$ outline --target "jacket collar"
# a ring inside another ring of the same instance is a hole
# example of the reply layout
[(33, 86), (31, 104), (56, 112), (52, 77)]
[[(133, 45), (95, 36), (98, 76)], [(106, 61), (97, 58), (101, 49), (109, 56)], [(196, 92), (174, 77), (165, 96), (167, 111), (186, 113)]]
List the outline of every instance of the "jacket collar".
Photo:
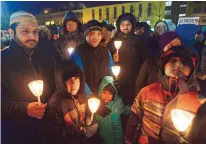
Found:
[(116, 35), (117, 37), (122, 39), (125, 38), (129, 38), (135, 35), (131, 34), (133, 33), (131, 32), (127, 34), (125, 34), (120, 31), (118, 31)]
[(37, 47), (36, 49), (37, 45), (35, 48), (34, 47), (32, 52), (26, 51), (28, 50), (24, 47), (19, 46), (17, 43), (18, 42), (16, 42), (13, 40), (12, 40), (10, 45), (9, 48), (10, 50), (14, 52), (15, 55), (24, 55), (25, 54), (29, 56), (32, 56), (33, 53), (37, 51)]

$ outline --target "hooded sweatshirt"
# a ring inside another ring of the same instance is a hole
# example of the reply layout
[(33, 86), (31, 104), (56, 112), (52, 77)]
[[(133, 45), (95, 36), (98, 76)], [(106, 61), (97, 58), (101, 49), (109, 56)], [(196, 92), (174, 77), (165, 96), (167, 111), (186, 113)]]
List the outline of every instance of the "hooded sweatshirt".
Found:
[(99, 87), (99, 93), (98, 91), (99, 97), (102, 101), (102, 96), (101, 94), (104, 88), (110, 83), (115, 91), (114, 97), (112, 101), (106, 104), (106, 107), (110, 109), (111, 111), (111, 113), (104, 118), (102, 116), (98, 115), (96, 115), (96, 119), (98, 123), (98, 129), (99, 129), (98, 133), (100, 137), (100, 143), (103, 144), (123, 144), (123, 132), (121, 126), (120, 114), (128, 114), (130, 113), (130, 109), (129, 106), (125, 106), (123, 103), (122, 99), (118, 96), (118, 93), (114, 85), (114, 81), (113, 77), (109, 76), (106, 76), (102, 81)]

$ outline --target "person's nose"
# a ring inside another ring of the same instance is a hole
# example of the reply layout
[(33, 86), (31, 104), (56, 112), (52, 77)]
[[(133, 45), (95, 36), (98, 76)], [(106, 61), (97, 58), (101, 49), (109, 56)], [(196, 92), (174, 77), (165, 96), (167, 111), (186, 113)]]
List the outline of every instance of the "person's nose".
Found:
[(176, 68), (182, 68), (183, 66), (182, 61), (178, 60), (175, 64)]
[(35, 35), (35, 33), (34, 35), (31, 31), (28, 36), (30, 40), (31, 39), (34, 39)]

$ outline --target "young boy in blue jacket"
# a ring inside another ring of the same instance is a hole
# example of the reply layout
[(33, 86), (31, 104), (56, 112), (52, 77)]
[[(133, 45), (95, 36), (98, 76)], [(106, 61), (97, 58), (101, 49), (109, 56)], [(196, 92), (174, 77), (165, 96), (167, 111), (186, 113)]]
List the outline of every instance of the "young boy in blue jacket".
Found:
[(123, 144), (123, 132), (120, 117), (122, 114), (126, 114), (125, 115), (130, 113), (130, 107), (124, 105), (121, 97), (119, 97), (116, 89), (114, 85), (114, 81), (113, 77), (109, 76), (105, 76), (101, 82), (99, 88), (98, 94), (101, 101), (101, 104), (97, 112), (96, 119), (98, 123), (98, 134), (100, 138), (100, 143), (103, 144)]

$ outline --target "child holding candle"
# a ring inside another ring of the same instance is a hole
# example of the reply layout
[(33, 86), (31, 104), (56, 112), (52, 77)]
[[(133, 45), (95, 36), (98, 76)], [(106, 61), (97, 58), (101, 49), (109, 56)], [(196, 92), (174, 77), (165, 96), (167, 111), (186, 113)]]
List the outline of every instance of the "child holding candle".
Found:
[(55, 93), (49, 101), (47, 110), (44, 117), (42, 121), (42, 132), (45, 142), (45, 143), (60, 144), (72, 143), (79, 144), (83, 144), (87, 143), (88, 139), (87, 137), (91, 137), (96, 131), (98, 126), (94, 118), (92, 122), (90, 116), (91, 115), (87, 103), (87, 98), (84, 92), (84, 87), (85, 83), (84, 76), (81, 70), (78, 66), (73, 63), (68, 61), (64, 61), (57, 67), (58, 75), (55, 76), (59, 77), (60, 76), (62, 80), (62, 83), (58, 82), (59, 87), (57, 89)]
[(121, 114), (125, 114), (125, 115), (130, 113), (130, 107), (124, 105), (122, 100), (118, 95), (117, 91), (114, 85), (114, 81), (113, 77), (109, 76), (106, 76), (102, 81), (100, 84), (99, 88), (99, 92), (98, 92), (101, 103), (99, 108), (97, 112), (96, 119), (98, 123), (98, 134), (100, 137), (100, 143), (103, 144), (123, 144), (123, 132), (122, 128), (121, 119), (120, 118)]

